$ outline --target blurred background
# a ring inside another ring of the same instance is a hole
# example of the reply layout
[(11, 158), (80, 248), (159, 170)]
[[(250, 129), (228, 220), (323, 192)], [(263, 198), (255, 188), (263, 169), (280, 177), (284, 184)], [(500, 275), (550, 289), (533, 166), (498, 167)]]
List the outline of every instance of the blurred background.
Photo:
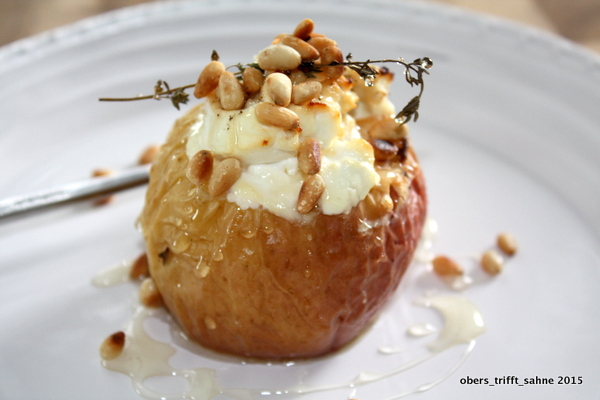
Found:
[[(414, 0), (447, 4), (478, 12), (494, 15), (555, 33), (600, 53), (600, 0)], [(167, 0), (0, 0), (0, 46), (7, 43), (97, 14), (123, 7), (155, 1), (169, 1)]]

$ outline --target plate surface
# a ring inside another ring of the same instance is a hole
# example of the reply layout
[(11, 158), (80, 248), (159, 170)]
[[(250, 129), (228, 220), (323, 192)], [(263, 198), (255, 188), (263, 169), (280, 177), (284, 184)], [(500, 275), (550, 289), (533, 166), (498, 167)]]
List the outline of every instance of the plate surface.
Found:
[[(193, 82), (215, 48), (226, 65), (248, 60), (280, 32), (290, 32), (302, 18), (312, 17), (318, 30), (337, 40), (342, 52), (352, 52), (355, 60), (402, 56), (408, 60), (427, 55), (435, 60), (431, 76), (427, 77), (419, 121), (412, 126), (412, 136), (428, 180), (431, 216), (440, 226), (433, 251), (464, 258), (470, 269), (469, 255), (492, 248), (497, 232), (509, 231), (517, 237), (521, 251), (508, 261), (504, 273), (492, 279), (481, 279), (464, 293), (482, 312), (488, 328), (466, 360), (441, 383), (419, 395), (418, 399), (481, 398), (491, 399), (590, 398), (600, 392), (600, 349), (598, 345), (600, 290), (600, 59), (568, 42), (527, 28), (449, 8), (404, 2), (314, 1), (300, 4), (290, 1), (245, 1), (155, 3), (111, 13), (0, 48), (0, 198), (85, 178), (97, 167), (122, 168), (134, 164), (145, 145), (162, 142), (178, 112), (166, 102), (98, 103), (97, 97), (150, 93), (157, 79), (165, 79), (172, 87)], [(135, 283), (97, 289), (90, 282), (99, 271), (142, 253), (143, 244), (134, 224), (143, 201), (143, 187), (120, 193), (112, 205), (100, 208), (84, 202), (29, 216), (0, 221), (0, 398), (36, 398), (137, 399), (129, 378), (101, 367), (98, 346), (108, 334), (123, 328), (134, 312)], [(447, 290), (424, 267), (414, 266), (402, 287), (402, 291), (373, 327), (352, 347), (332, 357), (290, 365), (247, 363), (189, 352), (173, 361), (193, 368), (214, 367), (219, 385), (229, 388), (306, 383), (322, 385), (349, 381), (360, 371), (383, 371), (408, 360), (423, 348), (424, 340), (407, 338), (406, 329), (417, 322), (443, 323), (434, 311), (413, 306), (413, 301), (431, 290)], [(443, 376), (457, 361), (463, 349), (452, 350), (432, 362), (372, 384), (283, 398), (380, 400), (393, 398)], [(554, 378), (553, 385), (467, 384), (473, 378), (503, 378)], [(416, 93), (399, 78), (392, 87), (394, 103), (401, 106)], [(150, 328), (156, 336), (170, 341), (167, 325), (158, 320)], [(398, 346), (404, 351), (389, 356), (377, 351), (382, 346)], [(558, 384), (559, 376), (580, 377), (583, 383)]]

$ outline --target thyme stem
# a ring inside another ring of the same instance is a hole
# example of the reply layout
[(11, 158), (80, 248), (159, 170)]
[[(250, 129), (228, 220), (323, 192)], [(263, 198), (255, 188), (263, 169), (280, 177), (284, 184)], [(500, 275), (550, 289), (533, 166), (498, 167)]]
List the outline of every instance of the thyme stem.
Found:
[[(355, 71), (366, 81), (368, 86), (371, 86), (375, 75), (380, 73), (377, 69), (373, 68), (370, 64), (393, 63), (403, 65), (405, 69), (404, 74), (405, 79), (411, 86), (415, 85), (420, 86), (420, 90), (417, 96), (413, 97), (402, 110), (394, 117), (400, 125), (408, 122), (412, 119), (417, 120), (419, 115), (418, 110), (420, 103), (420, 99), (424, 90), (423, 74), (429, 74), (428, 70), (432, 67), (433, 63), (431, 59), (427, 57), (417, 59), (409, 63), (400, 58), (396, 59), (386, 59), (359, 61), (353, 61), (351, 54), (347, 54), (345, 62), (334, 62), (327, 64), (316, 64), (313, 62), (304, 62), (298, 67), (308, 75), (314, 72), (319, 72), (323, 68), (342, 65), (347, 67)], [(131, 101), (147, 99), (154, 99), (159, 100), (165, 98), (169, 98), (174, 106), (178, 109), (180, 104), (186, 104), (189, 97), (185, 90), (195, 87), (195, 83), (171, 89), (165, 81), (159, 80), (154, 88), (154, 94), (150, 95), (142, 95), (134, 97), (122, 98), (100, 98), (99, 101)], [(258, 68), (257, 64), (253, 63), (245, 64), (239, 63), (226, 68), (239, 68), (235, 75), (241, 75), (244, 69), (248, 67)], [(212, 60), (218, 59), (218, 54), (213, 50)]]
[(131, 101), (149, 99), (156, 99), (163, 98), (176, 92), (181, 91), (195, 87), (195, 84), (191, 84), (183, 86), (177, 88), (166, 90), (158, 92), (152, 95), (141, 95), (133, 97), (123, 98), (99, 98), (99, 101), (108, 101), (112, 102), (125, 101)]

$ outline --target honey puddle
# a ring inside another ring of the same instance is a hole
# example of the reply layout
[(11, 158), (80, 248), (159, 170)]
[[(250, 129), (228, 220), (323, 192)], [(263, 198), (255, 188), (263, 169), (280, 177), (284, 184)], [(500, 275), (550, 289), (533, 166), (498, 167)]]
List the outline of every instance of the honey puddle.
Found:
[(124, 260), (102, 271), (95, 276), (92, 280), (92, 284), (97, 287), (108, 287), (123, 283), (129, 282), (130, 278), (129, 273), (133, 264), (133, 260)]
[[(185, 399), (208, 400), (218, 395), (222, 395), (237, 400), (247, 400), (266, 395), (281, 395), (314, 393), (346, 388), (353, 388), (396, 376), (430, 360), (453, 346), (466, 343), (466, 348), (455, 364), (451, 366), (447, 372), (437, 379), (419, 386), (413, 390), (393, 397), (386, 400), (397, 399), (432, 388), (450, 376), (462, 364), (474, 347), (476, 338), (485, 331), (482, 316), (475, 306), (466, 298), (455, 296), (432, 296), (417, 300), (416, 304), (437, 310), (444, 317), (445, 323), (436, 339), (425, 345), (431, 351), (427, 355), (397, 366), (384, 372), (374, 373), (367, 371), (358, 371), (354, 379), (330, 385), (312, 386), (300, 384), (283, 389), (264, 388), (260, 389), (222, 387), (217, 381), (217, 370), (212, 368), (181, 369), (170, 366), (169, 360), (178, 351), (170, 344), (156, 340), (149, 336), (144, 327), (144, 321), (149, 318), (158, 317), (167, 312), (163, 309), (153, 309), (139, 306), (125, 330), (127, 339), (122, 354), (115, 359), (101, 362), (106, 368), (129, 376), (136, 392), (141, 396), (148, 399)], [(187, 381), (187, 388), (178, 393), (163, 393), (150, 389), (146, 380), (153, 377), (178, 377)]]
[[(142, 397), (152, 400), (169, 400), (184, 399), (209, 400), (217, 396), (240, 400), (250, 400), (265, 396), (299, 395), (343, 389), (355, 390), (355, 388), (396, 377), (430, 361), (456, 346), (464, 344), (464, 349), (439, 377), (414, 388), (382, 400), (394, 400), (431, 389), (452, 375), (464, 362), (475, 346), (476, 338), (486, 330), (481, 313), (473, 303), (464, 296), (434, 294), (417, 299), (413, 305), (434, 309), (443, 317), (444, 323), (435, 339), (418, 346), (423, 346), (423, 355), (396, 364), (381, 372), (372, 372), (358, 368), (354, 378), (328, 385), (291, 384), (285, 388), (229, 388), (219, 384), (219, 375), (223, 368), (214, 366), (215, 362), (201, 354), (196, 355), (194, 343), (179, 343), (185, 338), (164, 308), (155, 309), (139, 306), (125, 328), (126, 340), (122, 354), (113, 360), (103, 360), (102, 365), (107, 369), (130, 376), (135, 391)], [(93, 280), (93, 285), (105, 287), (127, 281), (130, 263), (124, 262), (100, 273)], [(198, 362), (202, 362), (207, 367), (195, 368), (174, 368), (169, 361), (179, 352), (172, 343), (191, 349)], [(415, 262), (425, 263), (432, 258), (429, 253), (437, 228), (434, 220), (427, 220), (420, 247)], [(166, 320), (171, 329), (171, 339), (165, 342), (154, 339), (147, 332), (147, 321), (153, 319)], [(410, 326), (407, 332), (408, 336), (422, 338), (435, 335), (436, 329), (433, 325), (425, 322)], [(374, 351), (391, 357), (404, 350), (396, 345), (378, 346)], [(183, 385), (170, 385), (168, 390), (156, 389), (155, 379), (176, 380)], [(246, 366), (252, 368), (256, 363), (237, 360), (231, 362), (234, 367)], [(293, 363), (281, 364), (282, 368), (293, 367)], [(288, 369), (290, 377), (297, 372)], [(297, 382), (302, 382), (302, 378), (298, 372)], [(263, 362), (264, 366), (272, 366), (272, 363)]]

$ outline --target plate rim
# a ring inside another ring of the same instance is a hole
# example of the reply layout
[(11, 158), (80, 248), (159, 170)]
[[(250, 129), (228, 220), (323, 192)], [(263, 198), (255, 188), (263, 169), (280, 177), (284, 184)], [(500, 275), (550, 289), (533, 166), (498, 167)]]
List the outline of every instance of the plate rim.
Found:
[[(261, 3), (279, 3), (294, 4), (294, 0), (229, 0), (209, 1), (187, 0), (168, 0), (164, 1), (155, 1), (128, 6), (94, 15), (23, 38), (15, 40), (0, 47), (0, 63), (14, 62), (20, 58), (70, 40), (85, 41), (98, 36), (104, 37), (111, 32), (111, 28), (118, 32), (134, 27), (141, 22), (147, 23), (148, 20), (171, 17), (184, 10), (197, 10), (205, 8), (220, 7), (232, 3), (256, 4)], [(386, 6), (418, 12), (427, 12), (450, 21), (476, 23), (480, 23), (504, 30), (504, 34), (509, 32), (523, 34), (536, 39), (538, 43), (571, 53), (592, 65), (600, 71), (600, 54), (578, 43), (556, 33), (504, 17), (445, 3), (413, 0), (399, 2), (391, 0), (370, 0), (370, 6)], [(328, 3), (347, 4), (360, 7), (366, 6), (359, 0), (320, 0)]]

